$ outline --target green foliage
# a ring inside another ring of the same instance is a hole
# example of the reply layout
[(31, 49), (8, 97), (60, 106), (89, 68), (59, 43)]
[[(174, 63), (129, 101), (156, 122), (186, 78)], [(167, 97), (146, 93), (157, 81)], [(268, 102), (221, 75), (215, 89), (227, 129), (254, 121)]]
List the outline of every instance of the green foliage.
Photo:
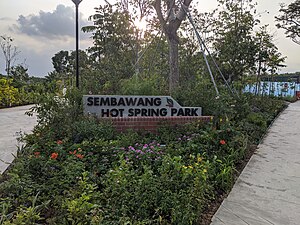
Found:
[(265, 74), (268, 72), (272, 75), (275, 74), (278, 69), (285, 66), (285, 65), (281, 64), (284, 63), (286, 57), (282, 57), (282, 55), (278, 50), (278, 49), (274, 43), (274, 37), (268, 33), (267, 29), (268, 25), (267, 25), (260, 27), (260, 30), (256, 32), (256, 38), (257, 52), (258, 69), (258, 75), (259, 77), (262, 73)]
[(261, 127), (262, 129), (266, 129), (267, 127), (267, 123), (264, 118), (262, 114), (256, 113), (251, 113), (246, 117), (248, 118), (246, 118), (248, 122), (254, 125)]
[[(65, 87), (71, 87), (73, 86), (71, 85), (75, 83), (75, 79), (74, 75), (75, 71), (76, 51), (66, 51), (62, 50), (58, 52), (52, 57), (52, 64), (54, 68), (54, 71), (53, 71), (46, 76), (46, 78), (51, 89), (53, 88), (53, 89), (52, 93), (57, 92), (61, 92), (61, 90)], [(87, 69), (90, 65), (88, 56), (86, 52), (87, 51), (79, 50), (78, 55), (79, 53), (79, 66), (81, 83), (80, 86), (83, 84), (86, 78), (84, 73), (82, 73), (89, 70)], [(51, 92), (50, 89), (49, 92)]]
[(216, 176), (214, 177), (215, 183), (216, 186), (220, 188), (220, 190), (226, 190), (231, 189), (234, 183), (234, 174), (235, 170), (234, 168), (234, 164), (232, 161), (224, 159), (226, 160), (223, 161), (215, 156), (214, 161), (214, 165), (213, 169), (216, 170)]
[(105, 90), (111, 93), (115, 93), (118, 89), (120, 79), (125, 79), (131, 77), (134, 72), (135, 52), (136, 44), (136, 40), (134, 28), (130, 14), (126, 11), (122, 10), (120, 4), (111, 5), (107, 3), (106, 5), (95, 8), (96, 12), (95, 14), (89, 18), (94, 24), (90, 26), (83, 27), (83, 31), (92, 33), (92, 37), (94, 45), (88, 49), (92, 63), (91, 62), (91, 67), (97, 71), (97, 79), (101, 86), (106, 86)]
[(103, 218), (100, 210), (100, 206), (92, 202), (96, 202), (97, 198), (99, 199), (98, 194), (96, 190), (97, 188), (95, 184), (89, 183), (88, 174), (87, 172), (84, 172), (82, 176), (79, 180), (78, 183), (73, 190), (69, 194), (64, 201), (62, 207), (67, 209), (67, 213), (65, 216), (70, 224), (99, 224), (102, 222)]
[(285, 33), (287, 37), (292, 39), (295, 43), (300, 44), (300, 39), (299, 41), (300, 35), (300, 1), (298, 0), (294, 0), (296, 1), (292, 2), (288, 5), (287, 5), (283, 3), (281, 5), (281, 9), (278, 11), (283, 14), (276, 17), (275, 17), (277, 22), (276, 26), (285, 30)]
[(232, 109), (231, 105), (234, 104), (236, 100), (228, 93), (228, 89), (224, 88), (225, 87), (220, 87), (221, 96), (218, 97), (210, 80), (201, 76), (197, 76), (195, 80), (177, 90), (177, 92), (172, 96), (183, 106), (192, 106), (197, 107), (201, 106), (203, 109), (203, 115), (211, 115), (216, 117), (214, 118), (219, 118), (221, 115), (232, 114)]
[[(81, 65), (81, 91), (70, 88), (73, 82), (72, 73), (74, 69), (74, 52), (61, 51), (54, 55), (52, 62), (55, 70), (47, 78), (47, 84), (30, 85), (26, 68), (16, 67), (12, 70), (15, 81), (0, 79), (1, 88), (0, 97), (1, 104), (20, 104), (37, 100), (39, 103), (27, 114), (38, 113), (38, 124), (33, 133), (24, 137), (26, 144), (6, 174), (1, 177), (0, 190), (0, 205), (1, 211), (0, 224), (183, 224), (196, 224), (208, 202), (216, 195), (229, 191), (233, 184), (237, 165), (245, 156), (249, 146), (258, 142), (274, 118), (284, 107), (283, 102), (273, 98), (259, 97), (240, 93), (239, 97), (229, 92), (227, 87), (219, 86), (220, 96), (217, 96), (210, 81), (199, 64), (203, 64), (196, 42), (187, 40), (182, 33), (177, 36), (184, 44), (179, 48), (180, 56), (181, 85), (176, 89), (173, 96), (183, 106), (202, 106), (204, 115), (214, 116), (212, 122), (207, 124), (196, 123), (176, 128), (164, 126), (155, 134), (129, 131), (121, 134), (116, 133), (109, 123), (101, 123), (95, 118), (82, 116), (82, 93), (99, 94), (163, 95), (167, 93), (167, 43), (165, 39), (146, 32), (143, 40), (139, 39), (139, 34), (133, 23), (135, 17), (122, 9), (121, 4), (113, 5), (107, 4), (96, 8), (96, 14), (91, 17), (94, 25), (83, 28), (85, 32), (91, 32), (94, 44), (87, 52), (80, 51)], [(254, 6), (248, 0), (243, 7), (239, 1), (219, 0), (225, 7), (214, 24), (217, 37), (212, 43), (216, 50), (214, 54), (217, 58), (226, 77), (235, 81), (234, 85), (241, 91), (243, 85), (241, 77), (255, 70), (258, 63), (263, 71), (268, 69), (273, 73), (282, 61), (266, 30), (261, 30), (255, 38), (252, 33), (256, 21), (253, 16)], [(68, 86), (67, 95), (61, 96), (61, 90), (64, 85)], [(148, 15), (151, 11), (140, 11)]]
[[(23, 138), (28, 143), (19, 154), (13, 165), (0, 182), (0, 194), (3, 224), (18, 223), (73, 224), (195, 224), (209, 200), (214, 198), (216, 194), (228, 191), (234, 183), (235, 167), (246, 155), (248, 146), (258, 142), (272, 120), (284, 107), (283, 102), (274, 98), (252, 96), (248, 94), (237, 97), (231, 97), (226, 89), (220, 88), (221, 97), (217, 99), (209, 81), (199, 77), (194, 83), (177, 90), (176, 97), (182, 105), (201, 106), (205, 109), (204, 113), (215, 116), (211, 124), (195, 123), (176, 129), (165, 126), (156, 134), (138, 133), (130, 131), (120, 134), (116, 133), (109, 123), (100, 123), (94, 118), (82, 116), (82, 94), (76, 90), (69, 90), (64, 98), (56, 98), (48, 94), (43, 97), (43, 101), (31, 110), (38, 113), (38, 126), (34, 129), (34, 133)], [(151, 88), (157, 81), (147, 80), (138, 90), (140, 94), (155, 94), (157, 90)], [(38, 197), (32, 205), (32, 198), (38, 193)], [(130, 83), (125, 83), (124, 87), (131, 88)], [(46, 204), (47, 207), (35, 207)]]
[(214, 24), (214, 30), (216, 37), (214, 42), (214, 46), (216, 50), (216, 54), (223, 73), (229, 81), (238, 80), (244, 75), (252, 71), (255, 66), (255, 56), (257, 51), (252, 33), (256, 21), (254, 19), (253, 14), (254, 6), (251, 2), (251, 0), (247, 0), (242, 2), (236, 0), (232, 1), (226, 0), (219, 0), (218, 2), (224, 7), (223, 10), (218, 13), (218, 18)]
[(109, 202), (109, 211), (114, 211), (109, 213), (112, 223), (122, 223), (126, 222), (134, 223), (138, 221), (143, 224), (152, 224), (156, 223), (167, 224), (191, 224), (197, 217), (196, 211), (200, 210), (202, 201), (204, 201), (205, 195), (209, 188), (205, 186), (206, 173), (203, 165), (195, 164), (193, 168), (185, 166), (180, 156), (166, 156), (162, 162), (158, 171), (154, 171), (151, 167), (145, 165), (136, 171), (132, 165), (124, 160), (121, 160), (119, 164), (108, 174), (107, 182), (107, 187), (104, 191), (104, 195)]
[(130, 79), (122, 81), (121, 90), (120, 92), (125, 95), (162, 95), (166, 94), (166, 85), (164, 80), (158, 76), (152, 76), (148, 78), (142, 78), (138, 76), (135, 76)]
[(27, 207), (23, 206), (19, 207), (15, 213), (15, 215), (13, 214), (6, 215), (5, 204), (4, 202), (3, 206), (2, 217), (1, 216), (0, 224), (7, 225), (13, 225), (11, 224), (17, 225), (21, 225), (25, 224), (32, 225), (38, 224), (43, 218), (40, 215), (41, 210), (47, 208), (47, 206), (50, 202), (50, 200), (40, 205), (36, 205), (38, 194), (33, 198), (32, 203), (32, 205)]
[(78, 121), (73, 121), (72, 125), (71, 134), (72, 140), (76, 143), (80, 143), (86, 140), (89, 141), (97, 140), (102, 139), (108, 140), (113, 139), (113, 137), (115, 133), (111, 126), (111, 124), (102, 122), (100, 123), (94, 118), (90, 117), (92, 118), (87, 118), (81, 119)]
[(267, 30), (267, 25), (261, 26), (257, 32), (253, 32), (260, 23), (258, 18), (259, 14), (256, 15), (256, 6), (257, 4), (250, 0), (242, 1), (219, 0), (220, 6), (219, 8), (215, 10), (215, 17), (207, 18), (202, 18), (214, 27), (206, 32), (214, 32), (214, 37), (210, 40), (214, 46), (214, 50), (213, 54), (216, 58), (219, 66), (226, 79), (230, 82), (235, 81), (242, 81), (245, 76), (254, 74), (259, 76), (263, 73), (269, 73), (274, 74), (279, 68), (285, 66), (282, 64), (285, 60), (285, 56), (284, 58), (274, 43), (274, 37)]
[[(0, 107), (8, 107), (22, 105), (31, 104), (37, 102), (39, 95), (45, 91), (45, 89), (41, 81), (34, 82), (34, 78), (28, 78), (28, 80), (24, 78), (20, 75), (20, 77), (19, 77), (13, 73), (16, 69), (12, 68), (12, 74), (15, 75), (13, 79), (9, 79), (5, 77), (4, 78), (0, 78)], [(30, 85), (28, 84), (29, 80), (33, 82)]]
[[(31, 115), (34, 111), (38, 114), (37, 119), (38, 117), (38, 124), (40, 127), (47, 126), (54, 129), (48, 133), (43, 135), (50, 135), (54, 134), (53, 138), (57, 140), (62, 139), (66, 136), (72, 132), (71, 125), (78, 119), (82, 116), (83, 112), (82, 107), (82, 97), (81, 93), (77, 90), (73, 90), (68, 92), (64, 98), (59, 97), (53, 94), (47, 93), (43, 95), (39, 98), (39, 104), (35, 105), (31, 109), (27, 114)], [(38, 127), (36, 129), (40, 128)]]
[(268, 127), (276, 116), (277, 116), (279, 112), (283, 110), (286, 106), (283, 101), (275, 98), (263, 97), (256, 97), (249, 95), (245, 99), (247, 102), (247, 110), (243, 117), (238, 118), (241, 120), (238, 124), (237, 122), (237, 127), (247, 133), (251, 142), (256, 143), (260, 142), (261, 134), (265, 133)]
[(12, 79), (8, 79), (2, 78), (0, 80), (0, 104), (5, 107), (14, 105), (17, 101), (17, 99), (18, 89), (12, 86)]

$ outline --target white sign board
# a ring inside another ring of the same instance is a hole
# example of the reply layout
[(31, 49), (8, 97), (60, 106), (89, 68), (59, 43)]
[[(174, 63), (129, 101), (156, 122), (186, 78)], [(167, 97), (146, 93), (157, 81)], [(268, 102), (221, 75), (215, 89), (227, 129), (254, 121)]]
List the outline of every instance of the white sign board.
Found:
[(103, 95), (84, 95), (83, 97), (84, 115), (92, 114), (101, 117), (161, 117), (184, 116), (201, 116), (202, 111), (201, 107), (181, 107), (172, 97), (168, 96), (125, 96)]

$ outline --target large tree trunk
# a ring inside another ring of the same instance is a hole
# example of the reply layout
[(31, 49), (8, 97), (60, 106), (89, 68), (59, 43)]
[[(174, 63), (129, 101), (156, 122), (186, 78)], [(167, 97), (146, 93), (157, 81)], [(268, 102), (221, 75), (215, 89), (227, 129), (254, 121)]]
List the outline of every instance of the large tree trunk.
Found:
[[(170, 70), (169, 77), (169, 89), (170, 95), (179, 85), (179, 60), (178, 53), (179, 39), (177, 35), (177, 31), (179, 28), (182, 22), (185, 18), (186, 12), (192, 0), (184, 0), (182, 4), (176, 7), (175, 4), (175, 0), (167, 0), (167, 6), (168, 14), (165, 19), (162, 13), (161, 0), (155, 0), (154, 7), (156, 11), (161, 27), (167, 38), (169, 46), (169, 66)], [(179, 9), (176, 13), (175, 10), (177, 8)]]
[(170, 68), (169, 75), (169, 90), (170, 94), (171, 94), (173, 90), (177, 88), (179, 85), (179, 68), (178, 49), (179, 41), (177, 36), (176, 33), (175, 34), (169, 35), (167, 36), (168, 40), (169, 48), (169, 70)]

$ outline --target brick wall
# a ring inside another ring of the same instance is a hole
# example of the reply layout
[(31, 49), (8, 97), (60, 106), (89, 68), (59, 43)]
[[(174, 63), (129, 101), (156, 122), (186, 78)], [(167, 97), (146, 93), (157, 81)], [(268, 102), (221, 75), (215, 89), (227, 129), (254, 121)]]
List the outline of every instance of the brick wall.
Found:
[(296, 91), (296, 96), (297, 100), (300, 100), (300, 91)]
[(114, 127), (115, 127), (118, 132), (123, 132), (127, 130), (133, 130), (137, 131), (137, 130), (153, 132), (155, 133), (160, 126), (165, 125), (175, 126), (179, 125), (183, 125), (188, 123), (197, 122), (204, 123), (209, 122), (213, 119), (212, 118), (211, 116), (201, 116), (197, 117), (187, 116), (181, 117), (177, 116), (179, 117), (119, 117), (115, 118), (111, 117), (107, 118), (101, 118), (101, 120), (108, 121), (110, 121)]

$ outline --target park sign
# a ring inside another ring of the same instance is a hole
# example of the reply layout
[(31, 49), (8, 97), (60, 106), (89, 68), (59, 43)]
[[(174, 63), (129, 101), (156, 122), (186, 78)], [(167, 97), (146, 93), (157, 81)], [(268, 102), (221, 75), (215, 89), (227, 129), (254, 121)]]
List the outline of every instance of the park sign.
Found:
[(202, 111), (202, 107), (181, 107), (172, 97), (168, 96), (128, 96), (106, 95), (84, 95), (83, 97), (84, 115), (94, 115), (98, 117), (166, 117), (185, 116), (194, 117), (201, 116)]

